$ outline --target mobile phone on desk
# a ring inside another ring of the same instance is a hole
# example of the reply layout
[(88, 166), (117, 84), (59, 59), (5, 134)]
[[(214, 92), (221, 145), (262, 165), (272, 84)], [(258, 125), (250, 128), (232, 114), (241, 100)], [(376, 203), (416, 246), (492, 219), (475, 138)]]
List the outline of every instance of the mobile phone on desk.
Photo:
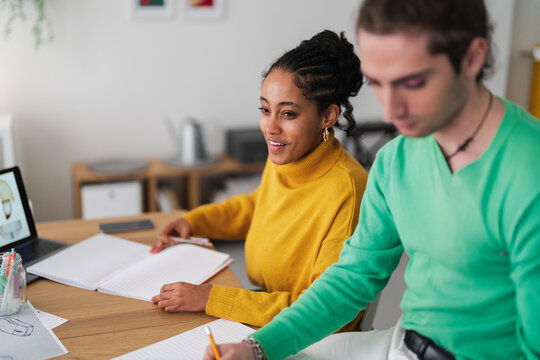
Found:
[(104, 223), (99, 224), (99, 227), (102, 233), (110, 233), (125, 232), (139, 230), (151, 229), (155, 227), (154, 226), (151, 220), (147, 219), (143, 219), (141, 220), (137, 220), (120, 222)]

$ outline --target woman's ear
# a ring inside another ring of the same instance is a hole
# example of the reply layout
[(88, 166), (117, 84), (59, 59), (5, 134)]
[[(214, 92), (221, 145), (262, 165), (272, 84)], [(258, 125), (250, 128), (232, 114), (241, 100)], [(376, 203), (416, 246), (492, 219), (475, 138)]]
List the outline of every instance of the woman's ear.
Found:
[(462, 61), (461, 73), (468, 78), (476, 79), (476, 77), (482, 69), (484, 65), (487, 54), (489, 49), (489, 46), (485, 38), (477, 37), (472, 40), (464, 57)]
[(324, 119), (322, 124), (322, 128), (330, 128), (335, 125), (339, 117), (341, 111), (339, 106), (335, 104), (331, 104), (325, 111), (324, 115)]

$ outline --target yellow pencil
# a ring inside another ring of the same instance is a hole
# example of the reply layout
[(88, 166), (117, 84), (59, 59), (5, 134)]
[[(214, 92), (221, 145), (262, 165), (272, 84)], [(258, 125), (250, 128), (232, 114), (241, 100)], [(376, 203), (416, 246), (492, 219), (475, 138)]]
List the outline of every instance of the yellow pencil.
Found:
[(217, 347), (214, 341), (210, 328), (207, 326), (205, 326), (205, 329), (207, 333), (210, 340), (211, 346), (213, 350), (214, 355), (216, 359), (216, 360), (220, 360), (220, 355)]

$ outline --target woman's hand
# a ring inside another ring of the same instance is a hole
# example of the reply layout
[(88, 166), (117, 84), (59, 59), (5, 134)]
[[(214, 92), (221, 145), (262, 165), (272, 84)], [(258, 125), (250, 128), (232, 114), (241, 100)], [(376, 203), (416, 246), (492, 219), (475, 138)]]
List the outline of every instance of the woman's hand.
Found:
[(184, 282), (175, 282), (177, 283), (167, 284), (162, 287), (160, 293), (152, 298), (152, 303), (168, 312), (191, 311), (204, 311), (208, 302), (212, 286), (211, 284), (195, 285)]
[[(242, 343), (231, 344), (217, 345), (221, 360), (254, 360), (255, 358), (253, 351), (250, 345), (245, 342), (240, 342)], [(213, 351), (211, 345), (207, 346), (203, 360), (213, 360), (215, 359)]]
[(176, 220), (171, 222), (166, 226), (163, 229), (158, 236), (158, 241), (151, 246), (150, 253), (155, 253), (159, 252), (168, 246), (176, 244), (168, 236), (176, 236), (182, 238), (188, 238), (190, 235), (192, 230), (190, 225), (188, 221), (184, 218), (180, 218)]

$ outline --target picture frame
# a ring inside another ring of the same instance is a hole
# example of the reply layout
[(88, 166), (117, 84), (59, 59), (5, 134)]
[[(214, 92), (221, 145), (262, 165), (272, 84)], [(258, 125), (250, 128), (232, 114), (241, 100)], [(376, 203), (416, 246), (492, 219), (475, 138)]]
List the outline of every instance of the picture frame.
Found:
[(175, 8), (175, 4), (176, 0), (128, 0), (130, 5), (130, 17), (134, 19), (169, 19), (174, 16)]
[(181, 0), (184, 4), (184, 11), (186, 19), (213, 19), (222, 18), (224, 11), (224, 0)]

